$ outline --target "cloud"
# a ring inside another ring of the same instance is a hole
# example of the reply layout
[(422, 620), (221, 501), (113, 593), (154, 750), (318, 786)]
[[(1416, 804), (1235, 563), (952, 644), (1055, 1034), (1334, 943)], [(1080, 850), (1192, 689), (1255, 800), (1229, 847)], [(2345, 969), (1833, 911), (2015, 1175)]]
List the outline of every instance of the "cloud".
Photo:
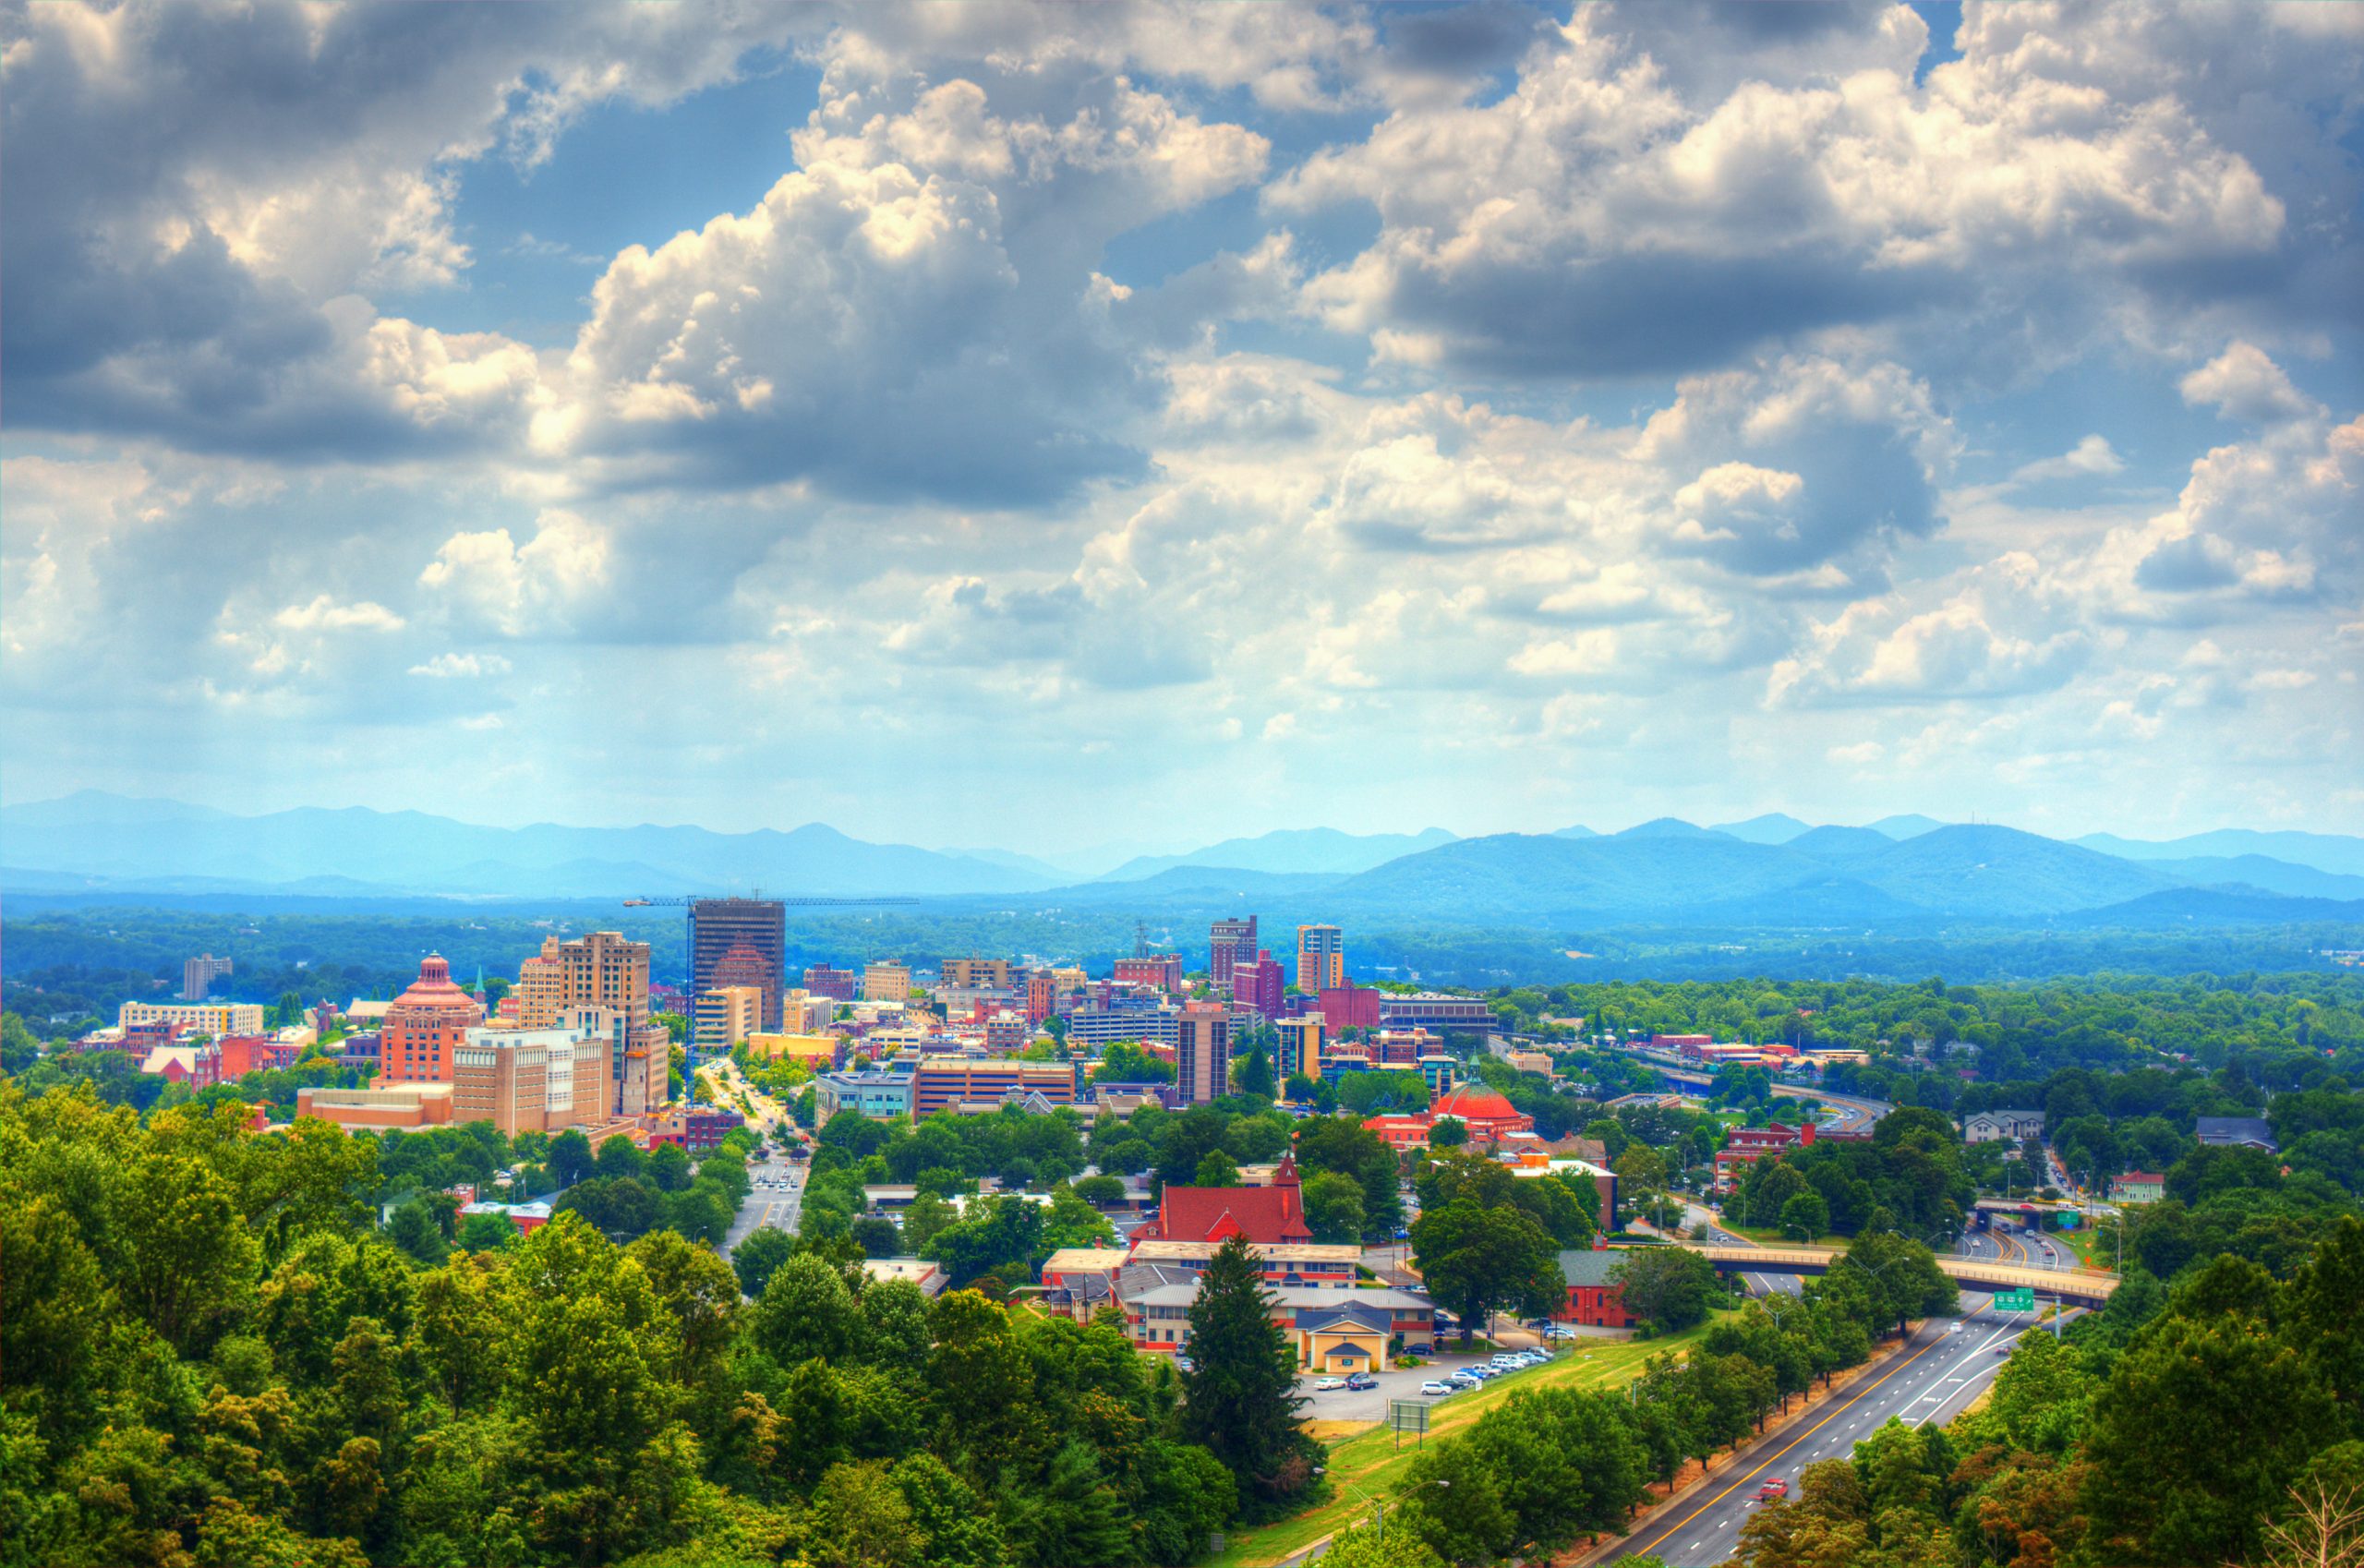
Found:
[(2214, 406), (2222, 416), (2264, 426), (2321, 415), (2321, 409), (2298, 393), (2280, 367), (2252, 344), (2237, 341), (2217, 358), (2184, 377), (2178, 386), (2185, 403), (2196, 406)]
[(513, 637), (563, 635), (573, 628), (576, 610), (609, 586), (610, 549), (608, 532), (571, 512), (552, 508), (540, 513), (533, 537), (519, 547), (507, 528), (455, 534), (447, 538), (419, 576), (418, 583), (462, 621)]
[(2105, 439), (2098, 434), (2087, 434), (2068, 452), (2023, 464), (2012, 472), (2010, 479), (2015, 486), (2053, 480), (2110, 476), (2123, 472), (2126, 464)]
[(282, 629), (299, 632), (362, 630), (382, 632), (399, 631), (406, 624), (404, 618), (378, 604), (367, 600), (340, 604), (324, 593), (306, 604), (283, 609), (271, 618), (271, 624)]
[(1330, 328), (1368, 337), (1378, 358), (1513, 377), (1629, 376), (1705, 369), (1747, 355), (1796, 347), (1834, 329), (1876, 329), (1956, 360), (1976, 360), (2007, 344), (2056, 357), (2068, 343), (2263, 285), (2287, 246), (2287, 210), (2249, 159), (2220, 143), (2205, 117), (2170, 93), (2068, 90), (2046, 77), (2035, 40), (1965, 30), (1964, 57), (1913, 82), (1924, 33), (1899, 10), (1827, 13), (1804, 49), (1769, 54), (1743, 30), (1664, 25), (1645, 8), (1579, 7), (1555, 45), (1526, 54), (1514, 90), (1492, 102), (1400, 108), (1361, 142), (1326, 150), (1273, 183), (1267, 199), (1280, 211), (1309, 212), (1365, 203), (1380, 215), (1379, 236), (1355, 258), (1308, 280), (1304, 306)]
[(508, 673), (512, 668), (509, 660), (497, 654), (464, 654), (445, 651), (424, 662), (408, 668), (408, 674), (437, 679), (472, 679), (490, 675)]

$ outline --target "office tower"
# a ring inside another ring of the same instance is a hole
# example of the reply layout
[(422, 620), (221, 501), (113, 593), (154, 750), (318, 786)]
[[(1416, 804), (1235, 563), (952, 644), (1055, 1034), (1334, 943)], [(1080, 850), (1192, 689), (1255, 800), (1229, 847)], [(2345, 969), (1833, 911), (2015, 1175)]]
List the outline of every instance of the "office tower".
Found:
[(618, 1115), (638, 1116), (659, 1108), (669, 1099), (669, 1031), (649, 1020), (649, 944), (627, 940), (618, 932), (595, 932), (574, 939), (545, 938), (540, 954), (520, 965), (518, 1023), (528, 1030), (558, 1027), (569, 1012), (586, 1007), (608, 1008), (619, 1017), (617, 1034), (609, 1056), (613, 1090), (609, 1108)]
[(909, 1000), (911, 990), (911, 972), (908, 965), (891, 961), (874, 961), (866, 965), (862, 974), (862, 987), (863, 999), (872, 1002), (905, 1002)]
[[(718, 986), (754, 983), (763, 990), (763, 1028), (779, 1027), (784, 953), (784, 904), (778, 900), (731, 898), (694, 899), (689, 905), (690, 992), (694, 995)], [(716, 968), (729, 957), (741, 957), (741, 963), (730, 976), (718, 975)], [(752, 976), (736, 948), (750, 949), (757, 966)]]
[(954, 959), (944, 960), (940, 968), (939, 983), (947, 987), (1007, 989), (1011, 983), (1011, 965), (1007, 959)]
[(182, 999), (194, 1002), (205, 1000), (215, 980), (227, 977), (233, 972), (233, 961), (227, 958), (218, 959), (209, 954), (185, 959)]
[(1250, 915), (1242, 919), (1220, 919), (1212, 923), (1210, 930), (1210, 978), (1218, 991), (1229, 987), (1235, 963), (1247, 959), (1257, 950), (1257, 916)]
[(1184, 1007), (1176, 1019), (1176, 1084), (1185, 1104), (1206, 1104), (1227, 1093), (1230, 1055), (1229, 1019), (1227, 1009), (1214, 1005), (1193, 1004)]
[(1236, 1005), (1251, 1008), (1260, 1017), (1269, 1019), (1277, 1018), (1282, 1010), (1287, 981), (1285, 967), (1272, 958), (1269, 950), (1259, 949), (1253, 961), (1235, 961), (1232, 978), (1232, 994)]
[(1325, 1020), (1321, 1013), (1311, 1013), (1294, 1018), (1284, 1018), (1276, 1020), (1275, 1025), (1279, 1039), (1279, 1076), (1285, 1079), (1293, 1075), (1300, 1075), (1318, 1081), (1321, 1075), (1321, 1058), (1324, 1036)]
[(1343, 938), (1339, 926), (1314, 923), (1297, 927), (1297, 988), (1309, 996), (1344, 985)]
[(422, 960), (418, 977), (388, 1008), (381, 1032), (381, 1085), (452, 1081), (453, 1054), (469, 1030), (484, 1022), (483, 1009), (450, 979), (447, 960), (432, 954)]

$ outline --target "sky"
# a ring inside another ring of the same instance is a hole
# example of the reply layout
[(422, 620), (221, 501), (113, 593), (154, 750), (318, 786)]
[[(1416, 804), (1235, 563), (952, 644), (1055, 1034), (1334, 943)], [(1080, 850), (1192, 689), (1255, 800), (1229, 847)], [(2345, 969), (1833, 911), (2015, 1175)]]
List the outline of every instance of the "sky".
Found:
[(2364, 831), (2363, 6), (209, 6), (0, 8), (0, 794), (25, 802), (92, 787), (256, 812), (302, 804), (422, 810), (484, 823), (799, 825), (914, 844), (1166, 849), (1284, 826), (1477, 833), (1786, 811), (1842, 823), (1899, 812), (2157, 837), (2225, 826)]

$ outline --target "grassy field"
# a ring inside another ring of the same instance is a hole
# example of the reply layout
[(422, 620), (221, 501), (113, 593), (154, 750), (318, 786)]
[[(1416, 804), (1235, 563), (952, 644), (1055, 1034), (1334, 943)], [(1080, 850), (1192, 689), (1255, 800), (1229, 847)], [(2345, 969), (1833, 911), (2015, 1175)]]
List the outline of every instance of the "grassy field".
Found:
[[(1398, 1450), (1396, 1435), (1380, 1427), (1330, 1444), (1324, 1460), (1335, 1494), (1332, 1502), (1296, 1517), (1230, 1535), (1224, 1553), (1212, 1561), (1224, 1568), (1253, 1568), (1275, 1562), (1348, 1525), (1369, 1518), (1369, 1505), (1346, 1490), (1349, 1484), (1369, 1497), (1389, 1498), (1401, 1488), (1417, 1450), (1408, 1436)], [(1518, 1389), (1565, 1386), (1595, 1390), (1621, 1387), (1638, 1375), (1648, 1357), (1687, 1347), (1706, 1333), (1703, 1327), (1657, 1339), (1619, 1342), (1577, 1341), (1574, 1349), (1549, 1366), (1500, 1380), (1439, 1403), (1431, 1416), (1429, 1441), (1461, 1430)]]

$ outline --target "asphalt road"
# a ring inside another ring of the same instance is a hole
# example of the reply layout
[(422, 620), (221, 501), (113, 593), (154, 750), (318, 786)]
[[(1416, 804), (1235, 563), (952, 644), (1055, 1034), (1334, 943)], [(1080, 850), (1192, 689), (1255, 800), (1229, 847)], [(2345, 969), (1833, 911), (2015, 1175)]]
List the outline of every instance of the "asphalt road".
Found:
[(1904, 1359), (1857, 1382), (1803, 1425), (1768, 1437), (1736, 1459), (1728, 1460), (1709, 1486), (1619, 1548), (1617, 1559), (1656, 1552), (1672, 1568), (1705, 1568), (1734, 1554), (1741, 1528), (1757, 1504), (1755, 1494), (1764, 1482), (1779, 1478), (1796, 1487), (1800, 1471), (1810, 1463), (1849, 1455), (1856, 1444), (1893, 1418), (1916, 1426), (1948, 1421), (1990, 1383), (2010, 1347), (2035, 1324), (2033, 1313), (1999, 1314), (1991, 1310), (1991, 1297), (1981, 1297), (1984, 1305), (1957, 1320), (1932, 1320), (1905, 1349)]

